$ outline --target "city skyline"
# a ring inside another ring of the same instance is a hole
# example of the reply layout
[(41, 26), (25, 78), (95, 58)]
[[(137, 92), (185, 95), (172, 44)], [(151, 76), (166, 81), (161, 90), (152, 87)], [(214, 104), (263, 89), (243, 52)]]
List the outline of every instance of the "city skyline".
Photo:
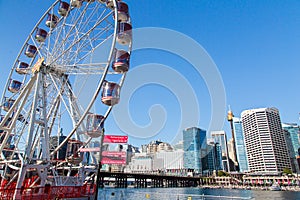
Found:
[[(210, 2), (192, 2), (184, 3), (180, 1), (144, 1), (140, 2), (128, 0), (131, 15), (133, 19), (133, 28), (152, 27), (168, 28), (181, 33), (193, 39), (205, 49), (217, 66), (223, 81), (227, 99), (226, 105), (230, 104), (234, 113), (237, 117), (243, 110), (260, 107), (277, 107), (280, 111), (282, 122), (298, 122), (300, 96), (297, 90), (299, 89), (297, 81), (299, 72), (300, 32), (297, 11), (300, 7), (300, 3), (292, 0), (288, 4), (281, 2), (274, 2), (268, 3), (259, 1), (232, 3), (226, 1)], [(133, 120), (138, 125), (144, 128), (141, 133), (131, 133), (130, 143), (139, 144), (159, 138), (163, 140), (169, 138), (173, 140), (177, 134), (181, 132), (179, 125), (181, 121), (180, 99), (166, 86), (149, 83), (135, 91), (128, 105)], [(23, 43), (37, 21), (54, 1), (50, 0), (36, 3), (26, 0), (18, 3), (0, 1), (0, 17), (4, 30), (1, 34), (0, 60), (2, 64), (1, 83), (3, 89), (10, 69)], [(199, 122), (192, 125), (207, 130), (211, 119), (211, 99), (205, 81), (191, 66), (185, 59), (171, 53), (160, 50), (143, 49), (134, 51), (132, 55), (131, 68), (138, 69), (144, 64), (157, 63), (169, 66), (187, 79), (195, 93), (200, 113)], [(152, 130), (146, 128), (151, 122), (151, 117), (148, 116), (149, 108), (157, 104), (162, 104), (167, 113), (166, 124), (156, 133), (148, 133)], [(108, 134), (127, 134), (115, 123), (113, 115), (108, 118), (105, 128)], [(223, 112), (224, 123), (223, 128), (230, 137), (230, 126), (225, 120), (227, 112)], [(122, 92), (126, 93), (126, 87)], [(130, 78), (130, 71), (127, 76)]]
[[(233, 122), (235, 141), (237, 148), (238, 164), (237, 168), (233, 160), (233, 150), (229, 143), (233, 142), (232, 138), (228, 140), (224, 131), (213, 131), (211, 134), (212, 138), (207, 138), (210, 134), (203, 130), (197, 127), (189, 127), (183, 131), (183, 142), (175, 148), (170, 145), (167, 141), (153, 141), (148, 144), (144, 144), (140, 152), (133, 154), (133, 158), (142, 158), (143, 161), (147, 156), (148, 162), (155, 162), (169, 163), (165, 167), (151, 168), (145, 170), (170, 170), (176, 173), (180, 173), (182, 169), (188, 170), (193, 169), (195, 174), (200, 173), (203, 175), (212, 173), (216, 170), (220, 170), (231, 173), (241, 172), (240, 173), (263, 175), (278, 175), (282, 173), (287, 169), (294, 173), (299, 173), (298, 154), (300, 145), (299, 140), (299, 125), (281, 123), (278, 109), (273, 108), (259, 108), (248, 110), (244, 110), (240, 118), (234, 117)], [(176, 155), (182, 155), (175, 159), (178, 165), (171, 165), (167, 155), (171, 156), (172, 158)], [(129, 160), (131, 167), (143, 164), (135, 160), (134, 164)], [(183, 163), (183, 167), (179, 167), (178, 163)], [(159, 158), (164, 158), (161, 160), (156, 160)]]

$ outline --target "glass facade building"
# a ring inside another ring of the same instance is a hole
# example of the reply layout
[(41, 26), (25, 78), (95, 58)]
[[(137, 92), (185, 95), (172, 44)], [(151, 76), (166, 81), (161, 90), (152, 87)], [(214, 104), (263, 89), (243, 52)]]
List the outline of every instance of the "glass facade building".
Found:
[(211, 142), (207, 147), (207, 154), (203, 157), (202, 161), (203, 165), (203, 171), (207, 171), (211, 174), (215, 169), (215, 171), (222, 170), (222, 161), (221, 148), (219, 144), (217, 143)]
[(300, 145), (299, 141), (300, 127), (295, 123), (283, 123), (282, 125), (283, 129), (289, 133), (288, 135), (289, 137), (290, 142), (287, 142), (288, 148), (291, 152), (290, 153), (292, 165), (294, 166), (294, 172), (300, 173), (300, 170), (297, 162), (296, 157), (299, 156), (298, 149), (299, 151)]
[(197, 173), (202, 173), (202, 164), (201, 160), (202, 156), (201, 153), (206, 147), (206, 131), (198, 128), (196, 127), (190, 127), (192, 128), (185, 129), (183, 132), (183, 139), (184, 159), (184, 168), (187, 169), (192, 169)]
[(222, 168), (223, 170), (228, 172), (230, 171), (229, 160), (229, 156), (227, 142), (227, 137), (225, 131), (212, 131), (211, 134), (212, 138), (216, 144), (219, 144), (222, 158)]
[(290, 134), (291, 139), (294, 152), (295, 155), (298, 155), (298, 149), (300, 148), (299, 137), (300, 132), (300, 128), (297, 124), (293, 123), (283, 123), (282, 125), (283, 129), (288, 131)]
[(236, 150), (237, 158), (239, 165), (240, 172), (244, 172), (248, 171), (248, 162), (246, 153), (246, 149), (244, 139), (244, 135), (242, 127), (242, 121), (239, 119), (241, 118), (233, 117), (233, 126), (235, 137)]

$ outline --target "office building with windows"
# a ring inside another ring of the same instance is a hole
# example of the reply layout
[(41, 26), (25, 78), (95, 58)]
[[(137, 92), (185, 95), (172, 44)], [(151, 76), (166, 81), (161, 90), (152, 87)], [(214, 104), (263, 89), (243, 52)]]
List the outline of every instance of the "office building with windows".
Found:
[(282, 127), (279, 113), (278, 109), (274, 108), (257, 108), (259, 109), (244, 110), (241, 115), (244, 137), (249, 167), (250, 172), (260, 174), (277, 174), (282, 172), (285, 167), (291, 169), (291, 165), (286, 143), (284, 133)]
[(219, 144), (218, 143), (214, 143), (214, 141), (209, 141), (207, 147), (207, 151), (203, 158), (202, 159), (202, 163), (203, 175), (212, 175), (214, 171), (218, 172), (216, 171), (222, 170), (222, 163), (221, 148)]
[(196, 127), (190, 127), (192, 128), (188, 128), (183, 131), (183, 145), (184, 155), (183, 164), (185, 169), (192, 169), (197, 173), (202, 173), (202, 162), (201, 164), (202, 153), (206, 148), (206, 131)]
[(233, 126), (235, 137), (236, 150), (237, 158), (239, 164), (239, 168), (240, 172), (244, 172), (248, 171), (248, 162), (246, 152), (245, 144), (244, 139), (244, 135), (242, 127), (242, 122), (240, 118), (234, 117), (233, 118)]
[(299, 173), (300, 173), (300, 171), (296, 157), (298, 156), (298, 151), (300, 147), (300, 141), (299, 143), (300, 137), (299, 139), (300, 130), (300, 126), (295, 123), (283, 123), (282, 125), (283, 129), (289, 133), (287, 136), (289, 137), (290, 141), (291, 142), (286, 144), (288, 144), (288, 150), (289, 148), (292, 152), (290, 153), (292, 162), (292, 164), (294, 167), (294, 172)]
[(228, 150), (227, 139), (226, 132), (224, 131), (212, 131), (211, 134), (211, 136), (215, 143), (220, 145), (222, 158), (222, 169), (225, 171), (230, 172), (230, 168), (229, 155)]

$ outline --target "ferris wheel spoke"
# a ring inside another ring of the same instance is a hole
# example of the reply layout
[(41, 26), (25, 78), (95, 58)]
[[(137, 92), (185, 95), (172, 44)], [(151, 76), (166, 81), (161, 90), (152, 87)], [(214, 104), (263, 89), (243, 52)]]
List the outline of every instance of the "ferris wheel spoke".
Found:
[[(70, 116), (72, 116), (70, 107), (68, 103), (66, 101), (65, 96), (67, 99), (66, 95), (65, 86), (59, 86), (52, 75), (49, 76), (51, 77), (54, 88), (57, 92), (57, 99), (58, 97), (60, 102), (61, 100), (63, 104), (65, 109), (66, 109)], [(62, 84), (65, 85), (66, 85), (66, 83)]]
[[(51, 33), (49, 38), (48, 39), (48, 49), (49, 49), (48, 53), (50, 54), (52, 51), (50, 51), (50, 44), (54, 45), (53, 46), (53, 52), (55, 53), (55, 48), (58, 44), (62, 42), (63, 41), (60, 41), (65, 39), (62, 37), (66, 36), (67, 38), (65, 31), (66, 33), (66, 27), (68, 27), (69, 26), (67, 22), (67, 20), (69, 16), (67, 16), (63, 18), (63, 20), (62, 25), (57, 26), (55, 29), (52, 29), (52, 33)], [(54, 44), (51, 43), (51, 38), (54, 37)], [(69, 15), (73, 12), (69, 11), (68, 12)], [(78, 9), (75, 9), (76, 14), (78, 11)], [(47, 55), (48, 58), (50, 55)], [(75, 8), (71, 9), (74, 10), (74, 9)]]
[(84, 33), (80, 38), (76, 40), (70, 45), (60, 54), (55, 57), (49, 65), (53, 64), (55, 62), (59, 59), (61, 59), (66, 52), (70, 51), (73, 47), (79, 43), (87, 37), (88, 37), (88, 33), (89, 34), (100, 24), (107, 18), (111, 15), (111, 13), (107, 15), (100, 20), (91, 28)]
[[(101, 37), (102, 35), (112, 28), (113, 27), (108, 26), (105, 28), (100, 32), (92, 38), (87, 38), (86, 42), (84, 44), (84, 41), (78, 49), (82, 49), (86, 48), (86, 50), (82, 52), (81, 50), (80, 53), (84, 55), (79, 56), (75, 54), (72, 54), (71, 60), (72, 59), (76, 57), (79, 58), (77, 62), (76, 61), (75, 66), (80, 66), (79, 63), (80, 63), (84, 60), (89, 56), (94, 54), (94, 50), (98, 47), (94, 47), (92, 43), (97, 40), (97, 38)], [(107, 42), (104, 40), (103, 40), (96, 46), (100, 46), (105, 42)], [(108, 40), (113, 36), (111, 33), (111, 35), (107, 37), (107, 40)], [(81, 69), (84, 70), (85, 70), (85, 68)], [(92, 48), (87, 48), (90, 47)], [(107, 64), (106, 62), (105, 65)], [(80, 72), (80, 69), (79, 70)]]
[[(72, 109), (72, 113), (73, 125), (75, 127), (79, 121), (82, 116), (82, 114), (84, 111), (85, 110), (81, 105), (78, 100), (78, 96), (77, 97), (72, 89), (72, 87), (70, 83), (71, 82), (67, 82), (67, 85), (68, 89), (70, 96), (69, 94), (69, 99), (70, 105)], [(80, 126), (82, 130), (85, 130), (85, 126), (84, 123), (80, 123)], [(80, 88), (77, 94), (78, 95), (80, 95), (81, 93), (81, 89), (83, 88)], [(77, 133), (81, 130), (79, 129), (78, 129)]]
[[(96, 4), (96, 6), (92, 8), (90, 14), (89, 12), (89, 16), (82, 16), (81, 21), (78, 21), (77, 24), (74, 24), (74, 28), (76, 29), (76, 33), (79, 34), (84, 33), (86, 29), (86, 28), (90, 23), (91, 21), (92, 23), (92, 19), (99, 9), (98, 9), (100, 5), (101, 4)], [(103, 15), (104, 16), (106, 10), (104, 10), (100, 16), (100, 19)], [(90, 9), (89, 7), (88, 9)]]
[[(88, 4), (87, 4), (81, 13), (80, 13), (78, 9), (77, 8), (77, 12), (75, 14), (79, 13), (79, 16), (72, 18), (73, 20), (74, 18), (74, 22), (71, 22), (71, 26), (70, 30), (68, 30), (65, 36), (62, 40), (63, 41), (58, 42), (58, 40), (55, 41), (53, 48), (53, 52), (56, 52), (63, 47), (70, 37), (74, 30), (80, 21), (82, 20), (87, 8)], [(64, 26), (64, 24), (63, 23), (61, 27), (64, 28), (68, 26)], [(76, 39), (74, 36), (74, 40)], [(58, 36), (57, 39), (59, 38)]]
[[(56, 102), (62, 102), (65, 108), (69, 114), (69, 118), (72, 119), (73, 125), (76, 124), (78, 120), (81, 116), (81, 113), (84, 112), (79, 110), (83, 110), (77, 100), (77, 97), (70, 84), (67, 78), (64, 78), (63, 81), (63, 85), (58, 86), (57, 83), (52, 84), (56, 87), (56, 91), (58, 91), (60, 87), (60, 90), (58, 94), (57, 93), (57, 98), (53, 101)], [(52, 117), (53, 119), (56, 118), (56, 113), (58, 112), (54, 112), (55, 113)], [(56, 103), (52, 104), (55, 105), (55, 104)], [(52, 112), (48, 112), (51, 113), (53, 113)]]
[[(104, 69), (107, 64), (108, 63), (104, 63), (100, 64), (104, 67), (95, 67), (97, 68), (93, 67), (98, 65), (93, 64), (93, 62), (89, 62), (92, 64), (79, 64), (81, 63), (89, 56), (94, 54), (94, 49), (96, 48), (88, 48), (84, 51), (82, 50), (84, 48), (89, 47), (90, 42), (97, 40), (95, 38), (89, 39), (88, 42), (81, 44), (83, 45), (77, 49), (80, 49), (81, 49), (80, 51), (77, 50), (77, 52), (69, 51), (69, 54), (65, 53), (65, 56), (63, 60), (76, 60), (76, 62), (72, 65), (65, 65), (64, 68), (65, 66), (68, 70), (68, 74), (76, 74), (74, 73), (83, 74), (89, 72), (99, 74), (103, 73)], [(100, 33), (96, 36), (100, 36), (106, 30), (102, 30), (104, 31)], [(106, 41), (102, 41), (102, 42), (97, 45), (99, 46), (101, 45)], [(108, 39), (113, 36), (111, 34), (111, 36), (106, 39)], [(80, 56), (79, 55), (79, 54), (84, 54)], [(90, 65), (94, 65), (90, 67), (89, 68)], [(108, 27), (107, 30), (109, 29)], [(67, 57), (70, 56), (72, 57)]]

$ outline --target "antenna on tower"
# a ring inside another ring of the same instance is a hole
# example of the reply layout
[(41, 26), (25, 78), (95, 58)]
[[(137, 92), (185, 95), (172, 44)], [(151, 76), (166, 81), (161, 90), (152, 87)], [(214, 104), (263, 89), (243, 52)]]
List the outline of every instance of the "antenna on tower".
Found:
[(228, 107), (229, 111), (228, 109), (227, 119), (228, 121), (232, 121), (234, 116), (232, 110), (231, 112), (231, 108), (229, 104)]
[(233, 141), (232, 145), (233, 143), (233, 159), (232, 159), (234, 163), (235, 169), (237, 171), (239, 171), (239, 165), (237, 160), (236, 145), (234, 129), (233, 122), (233, 118), (234, 116), (232, 110), (231, 112), (231, 108), (229, 104), (228, 106), (229, 110), (228, 109), (227, 120), (229, 121), (231, 129), (232, 137)]

